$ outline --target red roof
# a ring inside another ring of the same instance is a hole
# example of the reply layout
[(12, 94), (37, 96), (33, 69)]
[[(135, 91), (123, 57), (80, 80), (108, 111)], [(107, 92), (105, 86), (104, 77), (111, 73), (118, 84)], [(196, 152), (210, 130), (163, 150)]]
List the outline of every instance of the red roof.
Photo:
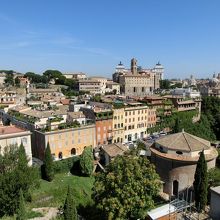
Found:
[(13, 134), (23, 132), (27, 131), (26, 130), (19, 128), (15, 126), (0, 126), (0, 136), (6, 134)]
[(70, 101), (70, 99), (62, 99), (60, 102), (64, 105), (69, 105)]

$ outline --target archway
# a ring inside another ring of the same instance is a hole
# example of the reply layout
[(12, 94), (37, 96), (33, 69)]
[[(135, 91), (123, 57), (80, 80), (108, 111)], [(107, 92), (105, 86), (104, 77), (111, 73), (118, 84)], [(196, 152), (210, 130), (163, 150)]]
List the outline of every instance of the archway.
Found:
[(71, 151), (71, 155), (76, 155), (76, 148), (72, 148)]
[(173, 183), (173, 195), (178, 196), (179, 186), (179, 182), (176, 180), (174, 180)]
[(62, 151), (61, 153), (60, 151), (58, 155), (59, 159), (62, 159), (63, 157)]

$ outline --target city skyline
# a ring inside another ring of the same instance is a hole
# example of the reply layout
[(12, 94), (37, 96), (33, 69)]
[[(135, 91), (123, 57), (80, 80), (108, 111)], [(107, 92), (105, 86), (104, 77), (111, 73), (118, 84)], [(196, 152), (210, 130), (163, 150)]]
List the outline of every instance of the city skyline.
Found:
[(22, 72), (32, 71), (40, 74), (47, 69), (57, 69), (63, 72), (86, 72), (89, 76), (100, 75), (111, 77), (116, 65), (121, 61), (128, 69), (130, 65), (130, 60), (133, 56), (138, 60), (138, 64), (144, 68), (153, 68), (158, 61), (165, 67), (164, 78), (186, 78), (192, 74), (197, 78), (207, 78), (220, 71), (219, 56), (219, 46), (218, 41), (220, 34), (218, 27), (219, 16), (218, 11), (220, 4), (217, 0), (210, 2), (197, 0), (193, 1), (187, 0), (183, 2), (171, 0), (163, 1), (139, 1), (137, 5), (130, 1), (117, 1), (105, 2), (97, 0), (92, 2), (86, 1), (75, 2), (67, 0), (58, 3), (50, 0), (33, 2), (22, 0), (18, 2), (2, 2), (0, 12), (0, 23), (2, 30), (0, 37), (0, 69), (11, 69)]

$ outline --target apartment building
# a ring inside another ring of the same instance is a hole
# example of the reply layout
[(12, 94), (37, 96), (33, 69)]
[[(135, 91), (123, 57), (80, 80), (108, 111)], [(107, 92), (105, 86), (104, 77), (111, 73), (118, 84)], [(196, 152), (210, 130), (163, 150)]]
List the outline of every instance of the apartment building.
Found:
[(125, 112), (124, 108), (114, 108), (113, 111), (113, 143), (117, 143), (119, 142), (123, 143), (125, 140), (124, 130), (125, 120)]
[(90, 102), (88, 107), (81, 108), (82, 113), (83, 112), (87, 119), (89, 119), (95, 123), (96, 127), (96, 141), (97, 145), (101, 145), (110, 144), (112, 143), (113, 135), (112, 129), (113, 121), (113, 115), (112, 106), (108, 104), (104, 103), (94, 102)]
[(11, 145), (15, 145), (20, 146), (21, 144), (22, 143), (25, 149), (26, 154), (29, 160), (29, 165), (32, 165), (32, 158), (31, 139), (31, 132), (15, 126), (0, 126), (0, 154), (2, 154), (4, 153), (4, 149)]
[(102, 86), (102, 83), (100, 81), (89, 79), (85, 79), (83, 80), (79, 80), (78, 83), (78, 90), (81, 91), (90, 92), (90, 94), (104, 94), (105, 92), (105, 91)]
[(156, 109), (154, 108), (149, 108), (148, 111), (148, 123), (147, 127), (150, 128), (155, 126), (157, 122), (157, 120)]
[(147, 136), (148, 118), (148, 112), (149, 108), (141, 103), (135, 102), (131, 102), (128, 106), (124, 108), (125, 114), (124, 132), (125, 138), (125, 142), (132, 141), (134, 141), (140, 138), (143, 138)]
[(14, 91), (0, 91), (0, 104), (7, 105), (12, 105), (16, 103), (16, 92)]
[(39, 159), (43, 159), (44, 157), (44, 153), (48, 142), (50, 144), (51, 152), (55, 160), (59, 159), (66, 158), (76, 155), (80, 155), (82, 153), (85, 146), (90, 146), (94, 147), (96, 146), (95, 137), (96, 133), (96, 129), (95, 124), (91, 124), (93, 125), (88, 125), (77, 127), (59, 129), (51, 131), (35, 131), (35, 143), (33, 147), (33, 155)]

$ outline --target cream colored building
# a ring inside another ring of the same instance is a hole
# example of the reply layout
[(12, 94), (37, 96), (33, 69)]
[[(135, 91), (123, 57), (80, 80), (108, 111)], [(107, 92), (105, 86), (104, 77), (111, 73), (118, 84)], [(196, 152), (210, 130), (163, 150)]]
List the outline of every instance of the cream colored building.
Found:
[(125, 69), (125, 67), (121, 63), (116, 67), (116, 71), (113, 75), (113, 80), (121, 85), (121, 93), (127, 96), (145, 96), (149, 94), (152, 94), (154, 90), (159, 88), (160, 86), (159, 82), (163, 77), (164, 68), (163, 67), (160, 63), (157, 63), (155, 67), (152, 69), (141, 69), (143, 68), (137, 66), (137, 60), (133, 58), (131, 61), (131, 68), (129, 69)]
[(86, 74), (84, 73), (78, 72), (80, 73), (68, 73), (62, 74), (68, 79), (73, 79), (78, 80), (85, 79), (86, 78)]
[(155, 75), (154, 73), (140, 73), (135, 75), (131, 74), (127, 74), (119, 77), (119, 82), (122, 86), (122, 93), (123, 93), (127, 96), (145, 96), (153, 93), (154, 89), (158, 89), (159, 87), (159, 82), (160, 78)]
[(100, 77), (96, 76), (98, 77), (91, 77), (88, 79), (93, 80), (94, 80), (98, 82), (100, 82), (100, 88), (101, 86), (100, 90), (100, 94), (105, 94), (106, 90), (106, 87), (108, 79), (104, 77)]
[(78, 90), (81, 91), (90, 92), (90, 94), (103, 94), (105, 93), (105, 89), (104, 91), (101, 83), (102, 82), (96, 81), (98, 80), (86, 79), (82, 79), (84, 80), (79, 80), (78, 83)]
[(3, 154), (5, 148), (11, 145), (16, 145), (19, 147), (22, 142), (25, 149), (26, 154), (29, 160), (29, 165), (32, 165), (32, 159), (31, 140), (31, 132), (17, 127), (15, 126), (0, 126), (0, 154)]
[(106, 85), (106, 90), (104, 91), (109, 92), (114, 92), (115, 91), (118, 96), (120, 93), (120, 84), (112, 81), (108, 81)]
[(118, 109), (113, 109), (113, 143), (117, 143), (119, 142), (123, 143), (125, 139), (124, 133), (125, 117), (125, 113), (124, 108), (120, 108)]
[(58, 129), (53, 131), (47, 132), (39, 131), (35, 130), (35, 144), (33, 148), (33, 153), (37, 158), (42, 159), (44, 158), (44, 153), (48, 142), (50, 144), (51, 152), (55, 160), (58, 159), (67, 158), (75, 155), (79, 155), (82, 153), (85, 146), (90, 146), (95, 147), (96, 145), (95, 137), (96, 137), (95, 129), (95, 125), (88, 125), (86, 126), (82, 126), (74, 128)]
[(126, 106), (124, 110), (125, 112), (125, 116), (124, 131), (125, 139), (124, 137), (125, 142), (132, 141), (136, 141), (137, 139), (147, 137), (148, 117), (148, 107), (146, 106), (144, 106), (140, 103), (131, 103), (127, 108)]

